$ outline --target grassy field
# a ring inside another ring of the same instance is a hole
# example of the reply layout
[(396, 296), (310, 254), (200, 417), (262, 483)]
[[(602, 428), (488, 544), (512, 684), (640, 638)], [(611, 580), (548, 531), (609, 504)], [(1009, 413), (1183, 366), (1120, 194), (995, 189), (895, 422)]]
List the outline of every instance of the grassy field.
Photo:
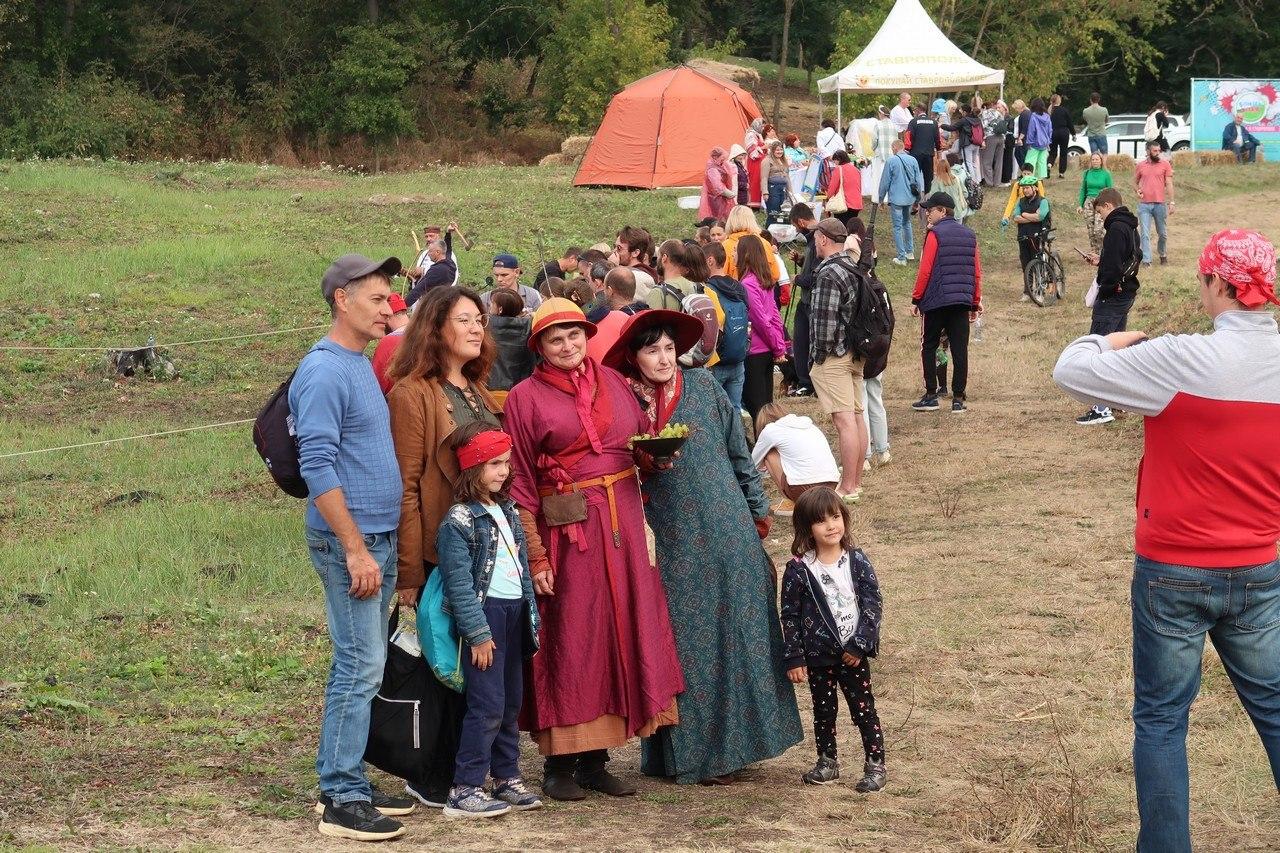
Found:
[[(1132, 544), (1132, 488), (1142, 429), (1134, 418), (1088, 432), (1069, 423), (1080, 408), (1054, 390), (1047, 373), (1060, 347), (1087, 328), (1084, 270), (1068, 262), (1071, 292), (1063, 304), (1043, 311), (1019, 302), (1015, 244), (998, 229), (995, 198), (977, 215), (989, 312), (972, 360), (968, 416), (912, 414), (920, 384), (914, 322), (906, 313), (910, 271), (880, 267), (900, 307), (898, 346), (885, 382), (895, 463), (871, 475), (856, 532), (879, 569), (886, 600), (883, 647), (874, 675), (888, 742), (891, 786), (879, 797), (857, 797), (850, 786), (803, 790), (797, 778), (812, 763), (811, 742), (748, 772), (745, 783), (727, 789), (685, 788), (637, 778), (637, 749), (620, 751), (617, 765), (642, 788), (637, 801), (550, 808), (479, 829), (418, 814), (400, 848), (1024, 850), (1123, 850), (1135, 828), (1129, 751), (1128, 576)], [(328, 651), (322, 601), (301, 540), (302, 505), (271, 487), (243, 427), (0, 460), (0, 745), (11, 782), (0, 791), (0, 848), (301, 850), (315, 848), (313, 758)], [(451, 168), (374, 178), (241, 164), (0, 163), (0, 345), (135, 346), (323, 324), (318, 278), (331, 258), (345, 251), (412, 256), (409, 228), (456, 218), (477, 246), (459, 253), (464, 280), (479, 280), (494, 252), (514, 250), (532, 271), (540, 253), (610, 239), (622, 224), (644, 224), (660, 236), (684, 236), (692, 225), (670, 192), (574, 191), (569, 169)], [(167, 382), (112, 377), (101, 353), (0, 351), (0, 454), (250, 417), (320, 332), (301, 332), (167, 350), (181, 377)], [(1275, 850), (1280, 819), (1264, 756), (1212, 651), (1191, 729), (1194, 829), (1201, 850)], [(1262, 166), (1181, 171), (1169, 266), (1147, 272), (1130, 326), (1157, 332), (1204, 328), (1193, 300), (1193, 262), (1206, 235), (1227, 224), (1263, 228), (1275, 240), (1278, 167)], [(1075, 181), (1053, 182), (1063, 256), (1086, 239), (1073, 217)], [(853, 728), (840, 724), (846, 766), (856, 765)], [(785, 522), (768, 545), (780, 557), (790, 536)]]

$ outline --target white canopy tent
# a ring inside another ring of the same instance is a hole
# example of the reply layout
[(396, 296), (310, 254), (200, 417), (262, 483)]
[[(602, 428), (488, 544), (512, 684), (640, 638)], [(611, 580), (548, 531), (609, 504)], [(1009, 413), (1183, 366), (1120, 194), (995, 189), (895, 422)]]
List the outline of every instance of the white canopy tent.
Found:
[(878, 32), (853, 62), (837, 73), (818, 81), (819, 94), (836, 92), (838, 123), (842, 124), (840, 95), (844, 91), (875, 92), (901, 92), (944, 91), (970, 87), (998, 85), (1002, 99), (1005, 72), (982, 65), (953, 44), (936, 25), (918, 0), (897, 0)]

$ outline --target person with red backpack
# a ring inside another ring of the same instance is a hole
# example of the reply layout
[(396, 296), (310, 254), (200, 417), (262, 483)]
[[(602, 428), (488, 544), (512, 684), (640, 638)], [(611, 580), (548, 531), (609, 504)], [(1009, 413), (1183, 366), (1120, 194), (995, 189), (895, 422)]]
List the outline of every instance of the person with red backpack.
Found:
[(923, 331), (921, 352), (926, 392), (912, 407), (915, 411), (935, 411), (939, 410), (936, 362), (936, 353), (944, 330), (949, 340), (954, 371), (952, 381), (952, 413), (964, 413), (966, 409), (967, 375), (967, 350), (969, 338), (969, 325), (981, 312), (981, 267), (976, 233), (953, 218), (955, 203), (946, 193), (934, 193), (924, 202), (929, 224), (912, 299), (914, 315), (923, 316)]

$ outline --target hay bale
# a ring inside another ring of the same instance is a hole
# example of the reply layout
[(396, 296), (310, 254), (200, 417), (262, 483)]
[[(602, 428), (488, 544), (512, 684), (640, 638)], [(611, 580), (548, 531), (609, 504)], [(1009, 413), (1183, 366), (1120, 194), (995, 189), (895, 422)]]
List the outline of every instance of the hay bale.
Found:
[(1233, 151), (1217, 150), (1215, 151), (1205, 151), (1193, 152), (1199, 159), (1199, 165), (1233, 165), (1237, 161)]
[(570, 161), (566, 159), (565, 155), (559, 152), (554, 152), (541, 158), (538, 162), (538, 166), (557, 166), (570, 165)]
[(593, 137), (591, 136), (570, 136), (563, 141), (561, 145), (561, 154), (565, 155), (570, 161), (574, 161), (583, 157)]
[(1172, 153), (1170, 160), (1175, 169), (1179, 169), (1192, 166), (1201, 165), (1203, 162), (1201, 155), (1208, 152), (1195, 152), (1187, 150)]
[(1136, 168), (1136, 162), (1133, 157), (1127, 154), (1121, 154), (1117, 153), (1106, 156), (1105, 164), (1106, 168), (1114, 174), (1118, 173), (1127, 174), (1133, 173)]
[(759, 86), (761, 79), (760, 75), (757, 71), (746, 67), (704, 58), (689, 59), (686, 64), (690, 67), (702, 72), (734, 83), (741, 86), (752, 89)]

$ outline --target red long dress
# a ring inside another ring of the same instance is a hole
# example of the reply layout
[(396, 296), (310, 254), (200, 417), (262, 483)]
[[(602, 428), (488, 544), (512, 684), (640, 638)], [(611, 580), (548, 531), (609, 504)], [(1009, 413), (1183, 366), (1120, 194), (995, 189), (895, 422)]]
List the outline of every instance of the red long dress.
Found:
[[(540, 652), (532, 659), (520, 727), (530, 731), (544, 756), (620, 746), (632, 737), (652, 734), (658, 727), (678, 722), (675, 698), (685, 687), (677, 655), (662, 578), (648, 556), (639, 483), (635, 475), (619, 479), (612, 487), (617, 523), (613, 523), (608, 491), (599, 485), (583, 489), (589, 517), (579, 524), (550, 528), (541, 512), (541, 491), (553, 485), (545, 464), (565, 451), (584, 433), (574, 397), (534, 376), (513, 388), (505, 403), (505, 427), (513, 438), (513, 498), (520, 508), (534, 514), (554, 572), (554, 595), (538, 598), (542, 620)], [(599, 453), (589, 451), (565, 469), (574, 483), (635, 471), (628, 438), (647, 429), (647, 420), (622, 376), (609, 368), (596, 366), (599, 394), (607, 394), (612, 411), (607, 424), (596, 421), (603, 450)]]

